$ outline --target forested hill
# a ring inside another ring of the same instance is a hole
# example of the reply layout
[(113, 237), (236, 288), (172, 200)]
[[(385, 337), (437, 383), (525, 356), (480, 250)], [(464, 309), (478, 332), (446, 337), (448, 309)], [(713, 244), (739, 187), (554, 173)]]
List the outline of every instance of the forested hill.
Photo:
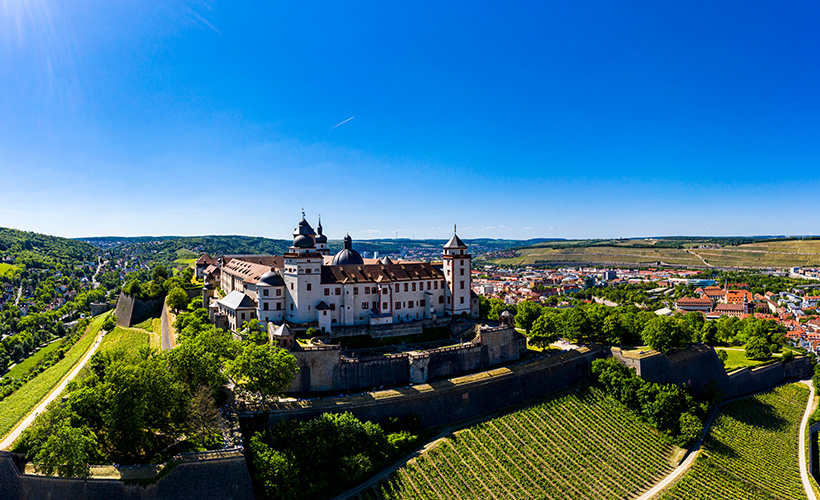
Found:
[(23, 265), (28, 268), (54, 268), (61, 264), (67, 265), (70, 261), (79, 261), (86, 262), (94, 259), (98, 252), (95, 247), (85, 242), (81, 241), (6, 228), (0, 228), (0, 258), (8, 259), (14, 256), (14, 263), (18, 266)]

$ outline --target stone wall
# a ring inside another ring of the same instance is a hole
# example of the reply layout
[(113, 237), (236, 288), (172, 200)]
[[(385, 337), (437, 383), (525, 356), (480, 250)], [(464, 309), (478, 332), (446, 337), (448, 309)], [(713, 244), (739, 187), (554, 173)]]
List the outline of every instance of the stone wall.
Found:
[(117, 319), (117, 326), (128, 327), (141, 322), (149, 318), (159, 316), (163, 302), (163, 298), (154, 299), (146, 301), (132, 297), (122, 292), (118, 299), (116, 309), (114, 313)]
[(252, 500), (254, 496), (250, 476), (243, 456), (224, 459), (197, 461), (185, 461), (176, 466), (168, 475), (148, 486), (130, 485), (118, 480), (96, 479), (81, 480), (21, 474), (15, 465), (10, 453), (0, 451), (0, 497), (4, 500), (176, 500), (184, 499), (221, 500)]
[(612, 355), (625, 365), (635, 369), (637, 374), (647, 380), (660, 383), (668, 383), (685, 384), (696, 393), (701, 393), (705, 386), (711, 382), (716, 382), (726, 399), (756, 392), (781, 383), (787, 380), (811, 377), (812, 369), (807, 358), (801, 357), (787, 364), (776, 363), (753, 369), (744, 368), (728, 374), (724, 371), (723, 365), (712, 347), (702, 345), (668, 354), (664, 354), (653, 351), (638, 352), (633, 351), (623, 352), (617, 348), (611, 348)]
[(587, 379), (592, 360), (609, 354), (600, 347), (570, 351), (545, 358), (468, 376), (354, 396), (325, 398), (291, 404), (281, 404), (268, 409), (251, 408), (238, 411), (240, 418), (243, 422), (251, 422), (261, 416), (270, 423), (283, 419), (297, 418), (306, 419), (313, 418), (324, 412), (336, 412), (349, 411), (360, 419), (381, 422), (392, 416), (407, 416), (415, 413), (423, 426), (441, 425), (479, 416), (507, 406), (546, 396)]

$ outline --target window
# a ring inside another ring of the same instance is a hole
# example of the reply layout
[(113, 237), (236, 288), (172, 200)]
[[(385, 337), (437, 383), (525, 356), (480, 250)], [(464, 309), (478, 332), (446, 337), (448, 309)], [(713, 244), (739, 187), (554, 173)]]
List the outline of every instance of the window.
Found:
[(265, 310), (269, 310), (269, 305), (266, 301), (263, 305), (264, 306), (263, 309)]
[(460, 303), (463, 304), (464, 304), (464, 298), (462, 295), (460, 298)]
[(451, 297), (448, 296), (447, 299), (447, 304), (450, 304), (451, 302)]
[(309, 268), (306, 269), (306, 274), (311, 274), (312, 270)]
[(370, 287), (365, 287), (364, 289), (364, 293), (367, 294), (371, 293), (370, 292)]
[(312, 287), (311, 288), (311, 283), (307, 283), (306, 285), (306, 289), (307, 291), (311, 291)]
[(465, 283), (464, 281), (460, 281), (460, 289), (464, 289), (465, 287)]
[(330, 307), (331, 311), (335, 311), (336, 305), (337, 304), (333, 303), (331, 305), (330, 303)]
[(401, 308), (401, 304), (400, 302), (396, 302), (395, 304), (395, 308), (393, 309), (397, 310), (400, 310)]
[(293, 311), (294, 309), (294, 307), (292, 303), (290, 305), (290, 310)]
[(425, 302), (427, 301), (423, 300), (420, 300), (419, 302), (419, 306), (421, 307), (425, 307)]
[(362, 309), (369, 309), (369, 303), (367, 302), (363, 302), (362, 305)]
[(354, 295), (357, 295), (358, 293), (358, 289), (359, 291), (358, 287), (355, 287), (354, 285), (353, 291)]
[(282, 295), (282, 291), (281, 289), (277, 289), (276, 292), (276, 296), (280, 296)]
[(292, 283), (290, 283), (290, 287), (292, 291), (294, 288), (294, 284)]
[(409, 287), (408, 283), (404, 283), (404, 291), (407, 292), (408, 292)]
[(428, 281), (427, 284), (427, 289), (428, 291), (431, 290), (431, 282)]
[(395, 291), (396, 293), (400, 292), (400, 286), (401, 285), (397, 284), (395, 286)]
[(372, 309), (376, 310), (377, 308), (378, 310), (378, 302), (376, 301), (375, 300), (372, 304)]
[(264, 289), (263, 292), (263, 296), (269, 296), (269, 291), (268, 289)]
[(434, 283), (434, 289), (436, 289), (437, 291), (438, 287), (438, 281), (437, 281), (435, 282)]
[(439, 296), (439, 304), (443, 304), (444, 302), (444, 296)]
[(324, 296), (329, 296), (330, 294), (330, 290), (329, 288), (325, 288), (324, 291)]
[(383, 293), (386, 294), (390, 293), (389, 292), (389, 287), (384, 287), (383, 289)]
[(445, 287), (445, 281), (441, 281), (441, 288), (444, 289)]
[(241, 314), (241, 318), (244, 322), (246, 315), (243, 311)]
[(281, 305), (282, 305), (281, 303), (277, 303), (276, 306), (276, 310), (281, 310)]
[(337, 287), (335, 290), (335, 295), (339, 296), (340, 294), (341, 296), (341, 288)]
[(460, 275), (463, 276), (464, 276), (464, 268), (461, 268), (460, 271)]
[(412, 283), (412, 291), (415, 292), (416, 290), (416, 283), (414, 283), (416, 282)]

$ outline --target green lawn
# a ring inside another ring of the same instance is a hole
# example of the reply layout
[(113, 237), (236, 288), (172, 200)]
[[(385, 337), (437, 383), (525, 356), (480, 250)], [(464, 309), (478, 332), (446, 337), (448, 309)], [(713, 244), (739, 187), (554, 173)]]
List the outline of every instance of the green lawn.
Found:
[(61, 361), (40, 374), (15, 392), (0, 402), (0, 436), (4, 436), (40, 402), (80, 360), (92, 345), (104, 320), (111, 312), (108, 312), (94, 318), (82, 338), (69, 350)]
[(11, 264), (5, 263), (0, 263), (0, 276), (6, 277), (10, 277), (17, 273), (20, 269), (19, 267)]
[(771, 363), (777, 359), (773, 358), (765, 361), (756, 361), (747, 359), (743, 350), (735, 350), (719, 348), (714, 348), (718, 351), (724, 351), (727, 353), (728, 357), (724, 365), (727, 372), (730, 372), (743, 367), (753, 368)]
[(135, 359), (138, 355), (140, 348), (149, 345), (150, 334), (145, 330), (138, 328), (125, 328), (117, 326), (113, 331), (106, 334), (102, 341), (98, 351), (100, 352), (118, 349), (123, 349), (128, 359)]
[(4, 377), (15, 378), (20, 378), (39, 361), (49, 353), (59, 348), (62, 340), (58, 340), (40, 349), (9, 370)]

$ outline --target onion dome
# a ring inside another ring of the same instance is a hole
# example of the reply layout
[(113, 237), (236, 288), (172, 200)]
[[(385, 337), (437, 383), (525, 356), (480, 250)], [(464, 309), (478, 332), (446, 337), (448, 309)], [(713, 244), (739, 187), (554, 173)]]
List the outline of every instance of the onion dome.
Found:
[(302, 218), (294, 231), (293, 236), (294, 236), (293, 247), (300, 248), (313, 248), (315, 245), (313, 237), (316, 234), (305, 218), (304, 209), (302, 213)]
[(319, 235), (315, 237), (315, 242), (318, 243), (327, 243), (327, 238), (323, 233), (323, 229), (321, 223), (321, 219), (319, 216), (319, 223), (316, 229), (318, 234)]
[(361, 256), (356, 250), (352, 249), (352, 238), (347, 234), (344, 239), (344, 248), (333, 257), (331, 264), (334, 265), (363, 265), (363, 260)]

